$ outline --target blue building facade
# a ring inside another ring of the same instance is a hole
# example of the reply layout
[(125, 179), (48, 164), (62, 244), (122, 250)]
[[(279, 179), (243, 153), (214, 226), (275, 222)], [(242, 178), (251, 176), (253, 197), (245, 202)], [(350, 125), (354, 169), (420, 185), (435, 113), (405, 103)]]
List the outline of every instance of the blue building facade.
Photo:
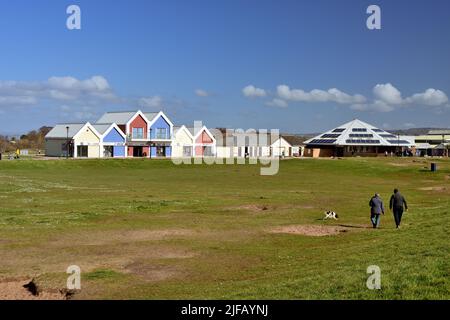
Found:
[(112, 148), (112, 157), (125, 157), (126, 153), (125, 138), (118, 132), (116, 128), (112, 128), (108, 134), (103, 138), (103, 144), (105, 148), (107, 147)]
[(173, 128), (169, 122), (160, 114), (157, 119), (153, 122), (149, 129), (150, 133), (150, 142), (151, 140), (150, 155), (152, 157), (171, 157), (172, 153), (171, 145), (172, 133)]

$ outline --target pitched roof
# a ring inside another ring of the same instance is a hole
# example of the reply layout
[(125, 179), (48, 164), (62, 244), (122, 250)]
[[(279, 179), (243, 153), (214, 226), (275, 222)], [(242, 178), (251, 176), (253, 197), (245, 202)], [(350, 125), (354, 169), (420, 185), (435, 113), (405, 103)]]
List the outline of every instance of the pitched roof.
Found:
[(108, 112), (104, 114), (100, 117), (96, 123), (99, 124), (108, 124), (115, 123), (119, 125), (123, 125), (125, 124), (135, 115), (137, 111), (124, 111), (122, 112)]
[[(204, 130), (204, 129), (203, 125), (202, 127), (187, 127), (187, 129), (194, 137), (198, 134), (203, 130)], [(210, 130), (205, 129), (208, 131)]]
[(173, 134), (176, 135), (179, 131), (181, 129), (184, 127), (184, 129), (186, 129), (189, 133), (190, 135), (191, 133), (191, 131), (183, 125), (181, 126), (174, 126), (173, 129)]
[(338, 127), (305, 141), (305, 144), (314, 145), (325, 145), (348, 146), (356, 145), (373, 146), (410, 146), (412, 142), (403, 139), (399, 139), (398, 135), (393, 134), (357, 119), (355, 119)]
[(302, 137), (294, 135), (288, 135), (282, 134), (281, 137), (287, 142), (291, 145), (293, 146), (297, 146), (302, 145), (304, 144), (304, 140)]
[(190, 135), (194, 136), (199, 132), (201, 128), (200, 129), (197, 127), (193, 128), (195, 127), (187, 127), (187, 130), (192, 134)]
[(147, 112), (143, 114), (145, 115), (145, 116), (148, 120), (149, 121), (155, 120), (154, 119), (158, 114), (160, 112)]
[[(73, 138), (83, 127), (86, 123), (69, 123), (65, 124), (58, 124), (49, 131), (45, 137), (46, 138)], [(67, 132), (67, 128), (68, 126), (69, 130)]]
[(430, 130), (428, 133), (428, 135), (450, 135), (450, 129), (447, 129), (443, 130)]
[(108, 124), (94, 124), (93, 127), (102, 135), (111, 127), (112, 123)]

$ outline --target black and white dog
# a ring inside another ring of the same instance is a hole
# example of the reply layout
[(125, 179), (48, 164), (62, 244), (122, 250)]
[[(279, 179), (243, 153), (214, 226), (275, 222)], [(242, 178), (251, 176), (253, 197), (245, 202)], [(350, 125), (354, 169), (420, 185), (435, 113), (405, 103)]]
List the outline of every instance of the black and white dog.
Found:
[(325, 213), (325, 218), (324, 216), (323, 220), (329, 219), (333, 219), (337, 220), (338, 218), (338, 214), (336, 212), (332, 211), (325, 211), (327, 212), (323, 212)]

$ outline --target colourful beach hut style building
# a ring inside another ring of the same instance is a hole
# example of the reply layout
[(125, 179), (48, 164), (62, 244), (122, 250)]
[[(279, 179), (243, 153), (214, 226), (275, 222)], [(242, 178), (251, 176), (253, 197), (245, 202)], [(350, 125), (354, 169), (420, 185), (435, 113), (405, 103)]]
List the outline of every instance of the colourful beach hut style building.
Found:
[(100, 157), (110, 158), (111, 157), (117, 158), (118, 157), (126, 157), (126, 136), (118, 126), (114, 123), (111, 124), (95, 124), (94, 127), (101, 135), (100, 148)]
[(59, 157), (66, 156), (77, 158), (96, 158), (100, 157), (100, 144), (101, 134), (88, 122), (86, 123), (76, 123), (58, 124), (45, 136), (46, 151), (46, 155)]
[(161, 111), (153, 113), (144, 113), (140, 110), (136, 111), (112, 112), (105, 113), (95, 124), (106, 124), (115, 123), (120, 130), (125, 134), (126, 140), (126, 157), (170, 157), (173, 131), (173, 125), (169, 118)]

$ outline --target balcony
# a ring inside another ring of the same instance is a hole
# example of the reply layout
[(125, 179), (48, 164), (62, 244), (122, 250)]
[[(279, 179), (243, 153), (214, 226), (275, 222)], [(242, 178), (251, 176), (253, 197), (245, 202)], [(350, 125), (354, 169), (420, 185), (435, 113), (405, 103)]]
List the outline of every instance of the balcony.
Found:
[(129, 142), (143, 142), (148, 141), (150, 140), (146, 138), (142, 135), (135, 135), (133, 136), (132, 134), (128, 134), (126, 139), (128, 143)]
[(150, 140), (153, 141), (167, 141), (171, 140), (171, 138), (170, 131), (165, 128), (157, 128), (156, 130), (152, 129), (150, 129)]

